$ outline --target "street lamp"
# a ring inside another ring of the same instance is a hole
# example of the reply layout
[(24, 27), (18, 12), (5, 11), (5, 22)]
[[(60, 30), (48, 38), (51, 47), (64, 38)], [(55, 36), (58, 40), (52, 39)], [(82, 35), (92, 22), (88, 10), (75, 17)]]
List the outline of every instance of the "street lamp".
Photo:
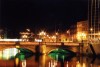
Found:
[(67, 30), (68, 38), (69, 42), (70, 40), (70, 30)]
[(92, 36), (93, 28), (90, 28), (90, 37), (92, 40)]
[(58, 32), (55, 33), (56, 37), (56, 41), (57, 43), (58, 33)]

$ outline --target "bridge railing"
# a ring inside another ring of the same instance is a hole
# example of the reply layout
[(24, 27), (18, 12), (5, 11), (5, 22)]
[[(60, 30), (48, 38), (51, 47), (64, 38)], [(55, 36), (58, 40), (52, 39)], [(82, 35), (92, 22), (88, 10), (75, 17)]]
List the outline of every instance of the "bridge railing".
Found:
[(17, 43), (15, 42), (0, 42), (0, 46), (1, 45), (7, 44), (5, 45), (9, 44), (7, 45), (13, 45)]
[[(7, 45), (17, 45), (15, 44), (22, 45), (62, 45), (62, 42), (0, 42), (0, 45), (6, 44)], [(64, 45), (73, 46), (79, 46), (79, 43), (67, 42), (63, 42)]]

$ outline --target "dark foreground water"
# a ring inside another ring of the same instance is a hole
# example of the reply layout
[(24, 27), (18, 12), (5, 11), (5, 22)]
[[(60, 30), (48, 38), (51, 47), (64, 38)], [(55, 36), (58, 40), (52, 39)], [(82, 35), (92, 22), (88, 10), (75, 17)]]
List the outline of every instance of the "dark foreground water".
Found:
[(64, 56), (61, 56), (63, 58), (60, 60), (59, 59), (60, 56), (57, 55), (56, 54), (56, 59), (54, 58), (55, 56), (48, 56), (48, 54), (45, 54), (41, 55), (35, 54), (30, 51), (26, 49), (22, 49), (10, 48), (12, 49), (7, 49), (0, 51), (0, 67), (100, 67), (100, 59), (98, 58), (84, 57), (81, 56), (69, 57), (65, 59)]

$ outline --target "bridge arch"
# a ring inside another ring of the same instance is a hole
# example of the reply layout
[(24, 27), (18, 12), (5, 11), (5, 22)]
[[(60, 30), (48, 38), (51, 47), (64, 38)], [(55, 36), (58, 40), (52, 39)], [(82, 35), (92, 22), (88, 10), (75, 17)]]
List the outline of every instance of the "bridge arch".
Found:
[(48, 54), (54, 50), (57, 50), (59, 48), (55, 48), (51, 50), (46, 53)]
[(35, 50), (35, 47), (33, 46), (34, 47), (30, 46), (26, 46), (16, 45), (8, 45), (10, 46), (6, 45), (8, 46), (3, 45), (1, 46), (0, 47), (0, 51), (10, 48), (20, 48), (18, 47), (23, 48), (24, 48), (29, 50), (33, 52), (34, 54)]

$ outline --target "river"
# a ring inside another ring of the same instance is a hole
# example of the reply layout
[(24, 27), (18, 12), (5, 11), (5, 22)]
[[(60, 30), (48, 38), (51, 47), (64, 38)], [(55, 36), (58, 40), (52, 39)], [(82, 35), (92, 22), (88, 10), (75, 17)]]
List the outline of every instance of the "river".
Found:
[[(31, 51), (27, 51), (27, 50), (23, 53), (19, 53), (22, 51), (23, 52), (24, 49), (21, 49), (20, 51), (15, 48), (10, 48), (8, 50), (8, 48), (0, 51), (0, 67), (100, 67), (100, 58), (94, 58), (96, 57), (92, 58), (94, 57), (82, 56), (74, 56), (69, 58), (68, 56), (65, 60), (64, 56), (62, 60), (59, 60), (59, 58), (55, 59), (47, 54), (41, 54), (43, 55), (37, 54), (32, 54)], [(26, 53), (30, 53), (31, 54), (26, 54)], [(56, 56), (59, 57), (61, 56)], [(17, 54), (18, 53), (20, 54)], [(16, 55), (18, 56), (15, 56)]]

